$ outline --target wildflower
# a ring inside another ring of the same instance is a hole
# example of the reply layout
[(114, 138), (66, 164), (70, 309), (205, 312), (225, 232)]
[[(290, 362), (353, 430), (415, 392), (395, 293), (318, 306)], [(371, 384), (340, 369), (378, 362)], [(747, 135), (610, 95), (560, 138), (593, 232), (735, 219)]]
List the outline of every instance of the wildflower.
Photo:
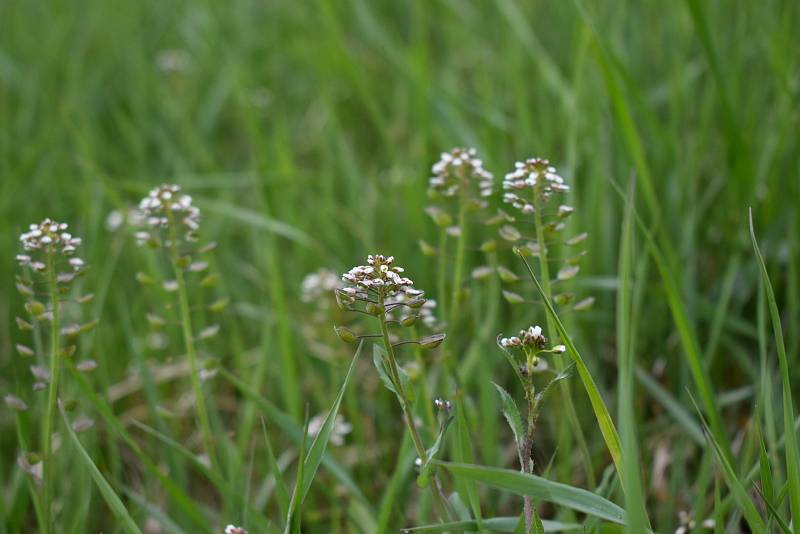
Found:
[[(77, 248), (81, 243), (81, 238), (75, 237), (67, 231), (68, 225), (47, 218), (38, 224), (30, 224), (28, 232), (21, 234), (20, 239), (24, 249), (29, 254), (17, 254), (16, 259), (21, 266), (28, 266), (37, 271), (45, 271), (47, 267), (45, 263), (35, 259), (36, 253), (44, 253), (49, 255), (69, 257), (73, 255)], [(76, 271), (84, 266), (82, 259), (75, 257), (71, 257), (68, 262)]]
[(248, 534), (246, 530), (244, 528), (236, 526), (230, 524), (225, 527), (225, 534)]
[(156, 232), (168, 228), (172, 221), (176, 222), (180, 231), (177, 237), (190, 241), (196, 241), (196, 232), (199, 228), (200, 213), (198, 208), (192, 204), (192, 197), (183, 193), (178, 185), (164, 184), (150, 191), (148, 195), (140, 201), (138, 208), (138, 215), (140, 219), (140, 223), (145, 229), (136, 233), (137, 243), (143, 244), (157, 238)]
[[(522, 162), (516, 162), (515, 169), (504, 177), (503, 184), (504, 193), (503, 200), (526, 214), (533, 213), (535, 209), (534, 202), (543, 203), (547, 202), (554, 192), (568, 192), (569, 188), (553, 166), (551, 166), (548, 160), (539, 158), (532, 158)], [(529, 198), (522, 193), (527, 190), (532, 193)]]
[(493, 185), (493, 175), (483, 168), (483, 161), (477, 157), (477, 151), (473, 148), (454, 148), (449, 152), (442, 153), (439, 161), (434, 164), (432, 168), (433, 175), (429, 180), (430, 191), (446, 197), (451, 197), (461, 192), (472, 183), (477, 183), (480, 197), (485, 198), (491, 196)]
[(418, 295), (422, 293), (413, 288), (413, 280), (400, 275), (405, 271), (402, 267), (394, 266), (394, 256), (368, 255), (367, 265), (356, 266), (342, 276), (342, 280), (349, 285), (339, 290), (348, 297), (363, 300), (370, 294), (380, 294), (383, 298), (393, 296), (401, 291), (410, 295)]
[[(345, 436), (352, 431), (352, 426), (341, 414), (337, 414), (334, 420), (333, 427), (329, 439), (330, 443), (335, 446), (339, 446), (343, 445)], [(318, 435), (321, 430), (327, 416), (327, 413), (321, 413), (310, 419), (308, 425), (308, 433), (309, 437), (314, 438)]]
[(332, 271), (324, 268), (306, 275), (301, 284), (301, 300), (304, 302), (312, 302), (317, 300), (323, 295), (340, 287), (341, 283), (339, 277)]
[(436, 398), (434, 401), (434, 405), (438, 410), (443, 411), (449, 411), (452, 409), (452, 405), (451, 401), (440, 398)]

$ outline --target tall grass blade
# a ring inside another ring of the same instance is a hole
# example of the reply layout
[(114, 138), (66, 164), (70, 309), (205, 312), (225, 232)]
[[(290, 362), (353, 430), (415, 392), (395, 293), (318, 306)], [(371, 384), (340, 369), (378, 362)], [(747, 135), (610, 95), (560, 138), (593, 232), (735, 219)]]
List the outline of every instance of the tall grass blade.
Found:
[(111, 486), (106, 480), (80, 442), (62, 406), (58, 406), (64, 422), (64, 427), (78, 453), (81, 462), (87, 470), (88, 469), (104, 500), (111, 510), (120, 528), (128, 534), (142, 534), (126, 508)]
[(766, 293), (779, 361), (782, 385), (782, 395), (785, 436), (785, 452), (787, 468), (787, 480), (789, 501), (792, 519), (792, 523), (797, 527), (800, 523), (800, 452), (798, 448), (797, 434), (792, 431), (794, 424), (794, 406), (792, 396), (790, 371), (784, 341), (779, 311), (764, 259), (758, 245), (753, 224), (752, 210), (749, 210), (749, 225), (751, 241), (757, 260)]

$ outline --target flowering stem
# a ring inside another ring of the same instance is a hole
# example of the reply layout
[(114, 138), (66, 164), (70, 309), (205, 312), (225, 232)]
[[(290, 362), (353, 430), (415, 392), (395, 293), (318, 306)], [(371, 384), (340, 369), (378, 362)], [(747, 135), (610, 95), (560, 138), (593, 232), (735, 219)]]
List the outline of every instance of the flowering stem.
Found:
[(43, 533), (47, 534), (53, 531), (54, 520), (52, 512), (53, 482), (53, 457), (52, 442), (53, 424), (58, 396), (58, 392), (60, 363), (59, 359), (60, 347), (59, 339), (60, 331), (60, 315), (55, 258), (55, 253), (52, 249), (48, 249), (47, 256), (47, 262), (50, 304), (51, 308), (50, 357), (50, 376), (47, 405), (43, 434), (43, 516), (46, 523), (43, 527)]
[(466, 223), (467, 207), (466, 200), (462, 197), (459, 209), (458, 225), (459, 229), (459, 236), (457, 241), (452, 293), (452, 297), (450, 311), (451, 316), (447, 326), (454, 327), (458, 319), (457, 312), (461, 295), (461, 290), (467, 234)]
[[(585, 465), (585, 469), (590, 486), (595, 486), (595, 479), (590, 455), (571, 395), (571, 389), (568, 381), (560, 381), (560, 390), (563, 397), (567, 418), (578, 443), (582, 458)], [(552, 296), (550, 280), (547, 248), (545, 242), (542, 214), (542, 205), (534, 199), (535, 203), (534, 217), (538, 248), (542, 288), (546, 298), (550, 300)], [(547, 336), (552, 340), (556, 339), (557, 333), (553, 320), (550, 315), (546, 313)], [(564, 370), (565, 366), (561, 359), (555, 357), (554, 362), (556, 369), (560, 372)], [(569, 443), (561, 443), (565, 450), (569, 450)], [(569, 435), (565, 432), (562, 439), (569, 440)]]
[(446, 280), (447, 264), (446, 260), (447, 240), (447, 232), (445, 228), (441, 228), (439, 242), (438, 255), (438, 301), (440, 313), (443, 320), (447, 321), (448, 317), (447, 315), (446, 288)]
[[(380, 313), (378, 317), (387, 358), (389, 376), (395, 388), (403, 409), (404, 421), (409, 431), (418, 456), (424, 465), (428, 462), (427, 452), (414, 422), (413, 410), (402, 383), (399, 369), (392, 344), (389, 337), (388, 329), (384, 315)], [(443, 518), (450, 515), (438, 478), (434, 472), (431, 478), (431, 486), (435, 501)], [(379, 302), (382, 307), (384, 298), (380, 294)]]
[(170, 213), (169, 220), (172, 263), (178, 288), (179, 310), (185, 347), (190, 366), (190, 379), (195, 401), (196, 413), (200, 427), (203, 444), (212, 466), (216, 465), (214, 445), (211, 428), (199, 374), (197, 353), (195, 348), (188, 295), (183, 270), (180, 266), (180, 256), (177, 244), (177, 234), (176, 223)]

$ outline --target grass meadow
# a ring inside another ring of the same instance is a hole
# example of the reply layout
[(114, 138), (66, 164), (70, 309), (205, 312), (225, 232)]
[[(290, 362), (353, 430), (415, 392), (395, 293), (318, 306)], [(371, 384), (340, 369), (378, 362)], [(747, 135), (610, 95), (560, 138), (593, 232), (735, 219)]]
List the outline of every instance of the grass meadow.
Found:
[[(796, 399), (800, 393), (800, 53), (800, 6), (793, 1), (695, 0), (621, 2), (488, 0), (332, 1), (5, 1), (0, 4), (0, 389), (0, 533), (212, 533), (557, 532), (796, 532), (800, 521), (800, 456)], [(192, 199), (171, 208), (170, 191), (133, 213), (153, 187), (176, 183)], [(82, 239), (71, 252), (73, 237), (28, 227), (50, 217)], [(478, 156), (457, 156), (437, 172), (431, 167), (454, 147), (475, 147)], [(556, 170), (532, 161), (513, 186), (515, 163), (545, 157)], [(486, 197), (475, 193), (476, 177), (463, 170), (486, 169)], [(372, 254), (374, 266), (340, 278)]]

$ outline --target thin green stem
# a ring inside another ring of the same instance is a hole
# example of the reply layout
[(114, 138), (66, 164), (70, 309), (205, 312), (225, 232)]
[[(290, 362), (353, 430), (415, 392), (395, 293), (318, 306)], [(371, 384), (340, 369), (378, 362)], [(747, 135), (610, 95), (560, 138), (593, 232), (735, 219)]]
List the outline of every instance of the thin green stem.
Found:
[(53, 458), (52, 441), (53, 425), (58, 397), (60, 353), (60, 305), (58, 296), (57, 277), (55, 261), (55, 251), (50, 248), (47, 255), (47, 264), (51, 315), (50, 350), (50, 378), (46, 414), (44, 422), (43, 438), (43, 516), (46, 523), (43, 527), (43, 534), (53, 533), (54, 521), (52, 510), (53, 486)]
[(447, 261), (446, 255), (447, 247), (447, 233), (445, 228), (440, 228), (440, 234), (438, 252), (437, 278), (439, 306), (439, 312), (441, 317), (445, 322), (448, 318), (447, 313), (447, 300), (446, 296), (447, 292), (446, 283)]
[(180, 319), (186, 352), (190, 366), (190, 380), (195, 402), (196, 415), (200, 426), (202, 441), (212, 467), (216, 467), (216, 460), (213, 436), (199, 373), (198, 359), (193, 334), (193, 329), (187, 289), (183, 270), (180, 265), (180, 255), (177, 243), (177, 234), (176, 223), (171, 215), (169, 217), (171, 261), (173, 266), (178, 290), (178, 300)]
[[(565, 380), (560, 382), (559, 387), (564, 402), (567, 418), (577, 441), (584, 465), (589, 484), (593, 488), (596, 484), (592, 462), (588, 447), (571, 395), (571, 388), (569, 382)], [(552, 297), (551, 282), (549, 273), (548, 252), (545, 240), (541, 205), (534, 197), (534, 219), (537, 239), (540, 270), (540, 278), (544, 294), (549, 301)], [(557, 338), (557, 331), (553, 319), (546, 313), (546, 324), (548, 338), (552, 340)], [(560, 359), (556, 358), (554, 364), (557, 371), (562, 372), (565, 368), (565, 363)], [(565, 432), (563, 436), (565, 440), (569, 440), (569, 435)], [(563, 443), (567, 446), (565, 450), (569, 450), (569, 443)]]
[[(405, 423), (408, 429), (418, 456), (424, 465), (428, 462), (427, 451), (425, 447), (414, 422), (413, 406), (407, 396), (400, 377), (400, 371), (390, 339), (385, 317), (382, 313), (378, 317), (388, 362), (387, 368), (391, 380), (396, 390), (401, 403)], [(431, 489), (442, 519), (451, 516), (449, 509), (438, 478), (434, 472), (431, 478)], [(384, 298), (382, 294), (379, 298), (379, 303), (382, 307)]]
[(458, 221), (459, 234), (456, 247), (451, 303), (450, 308), (450, 316), (447, 324), (453, 327), (458, 320), (458, 313), (462, 292), (462, 284), (467, 237), (467, 205), (463, 197), (460, 203)]

